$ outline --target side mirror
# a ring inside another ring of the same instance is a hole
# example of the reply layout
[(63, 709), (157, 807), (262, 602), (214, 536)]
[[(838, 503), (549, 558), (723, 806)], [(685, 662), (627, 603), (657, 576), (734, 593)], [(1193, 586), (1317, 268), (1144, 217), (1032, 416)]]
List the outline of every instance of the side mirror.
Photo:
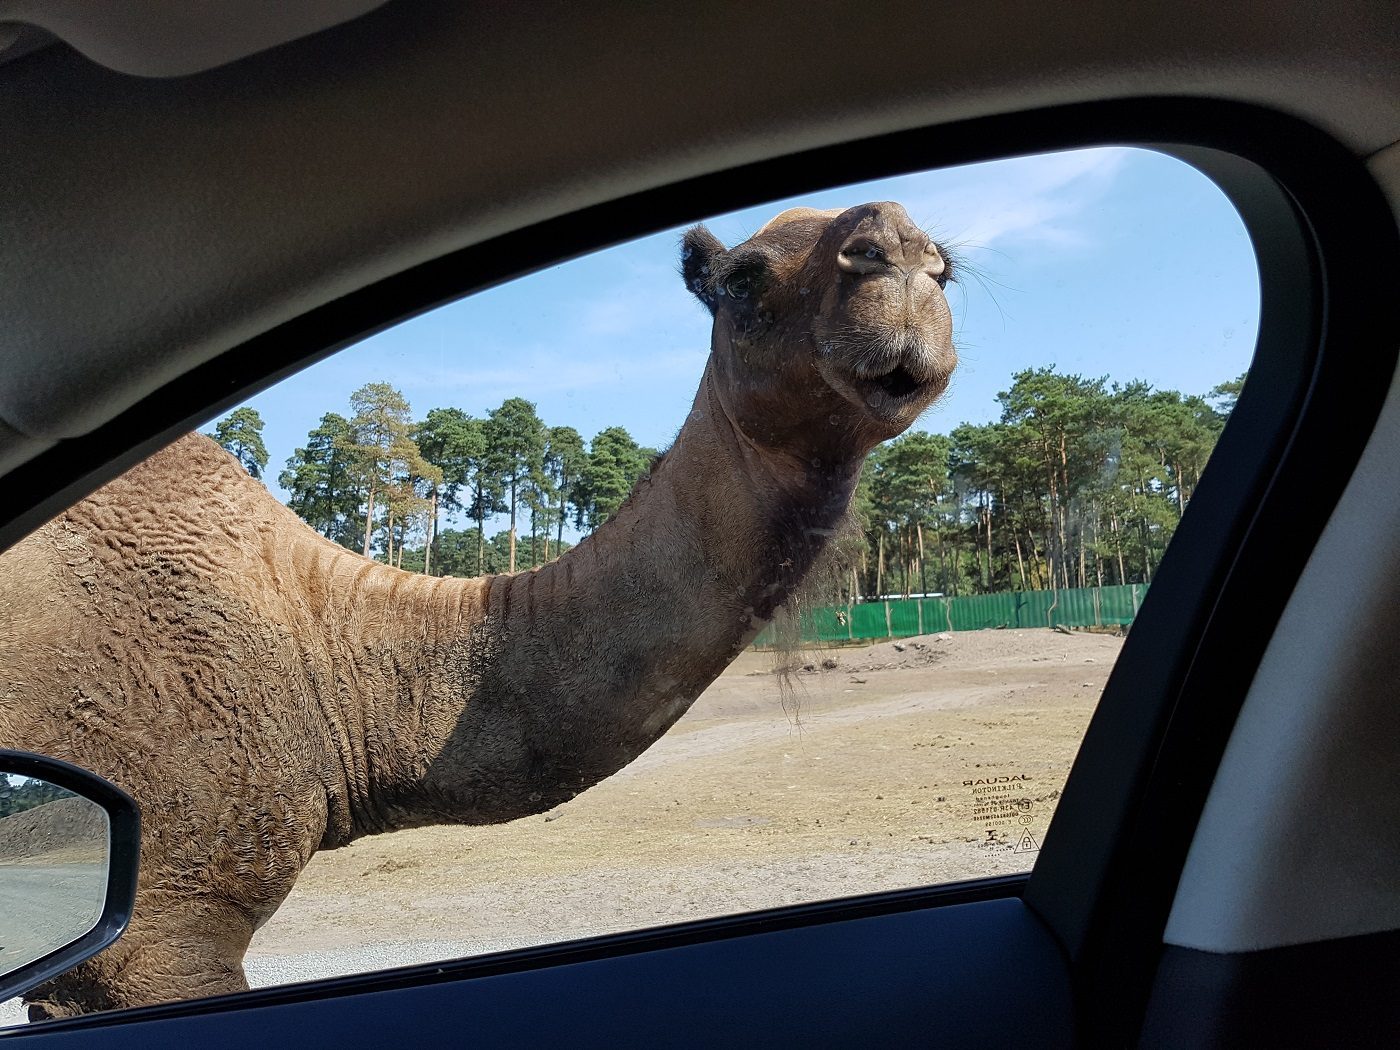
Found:
[(118, 939), (130, 920), (136, 890), (140, 825), (138, 807), (128, 795), (98, 776), (64, 761), (0, 748), (0, 1001), (19, 995), (81, 963)]

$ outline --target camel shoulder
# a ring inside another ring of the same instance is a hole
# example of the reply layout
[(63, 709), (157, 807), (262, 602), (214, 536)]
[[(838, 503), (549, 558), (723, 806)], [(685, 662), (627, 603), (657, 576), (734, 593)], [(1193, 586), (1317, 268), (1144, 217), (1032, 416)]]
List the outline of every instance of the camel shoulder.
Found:
[(236, 458), (207, 436), (199, 433), (190, 433), (178, 439), (135, 466), (89, 498), (95, 504), (118, 504), (173, 511), (179, 507), (181, 516), (192, 522), (207, 518), (210, 522), (238, 520), (246, 528), (273, 516), (281, 505), (261, 481), (250, 476)]

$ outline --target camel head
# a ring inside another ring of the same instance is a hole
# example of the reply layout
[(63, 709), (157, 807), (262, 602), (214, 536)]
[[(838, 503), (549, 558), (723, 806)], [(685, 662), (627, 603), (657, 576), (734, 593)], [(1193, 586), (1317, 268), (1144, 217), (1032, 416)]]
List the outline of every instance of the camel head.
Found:
[(880, 201), (835, 212), (800, 208), (782, 212), (746, 241), (728, 250), (702, 225), (684, 235), (681, 269), (689, 289), (708, 307), (714, 317), (710, 367), (715, 393), (731, 422), (757, 447), (822, 469), (859, 464), (874, 445), (904, 431), (946, 389), (956, 362), (950, 310), (943, 290), (953, 268), (943, 249), (912, 221), (900, 204)]

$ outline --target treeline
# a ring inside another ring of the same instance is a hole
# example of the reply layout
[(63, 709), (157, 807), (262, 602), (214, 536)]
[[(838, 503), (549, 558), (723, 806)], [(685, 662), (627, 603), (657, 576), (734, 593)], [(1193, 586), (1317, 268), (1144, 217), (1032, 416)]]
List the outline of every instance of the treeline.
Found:
[[(589, 531), (616, 510), (657, 453), (639, 445), (622, 426), (605, 428), (587, 444), (574, 427), (545, 425), (531, 402), (513, 397), (481, 419), (454, 408), (435, 408), (416, 421), (405, 397), (388, 383), (370, 383), (351, 394), (348, 414), (326, 413), (277, 478), (288, 494), (288, 505), (312, 527), (337, 543), (407, 570), (440, 575), (471, 576), (537, 566), (565, 551), (564, 526)], [(259, 478), (269, 457), (261, 439), (262, 421), (255, 410), (244, 407), (219, 422), (212, 436)], [(487, 539), (486, 524), (498, 515), (507, 515), (508, 528)], [(441, 528), (442, 522), (460, 515), (472, 523), (473, 529)]]
[(923, 593), (967, 594), (1150, 582), (1197, 484), (1245, 379), (1243, 375), (1201, 396), (1154, 389), (1140, 380), (1121, 384), (1062, 373), (1053, 367), (1016, 372), (1009, 389), (998, 394), (1000, 420), (986, 425), (963, 424), (947, 435), (910, 432), (875, 450), (863, 473), (857, 508), (864, 526), (864, 543), (850, 568), (844, 596)]
[[(946, 435), (912, 431), (874, 450), (864, 470), (855, 508), (862, 534), (845, 549), (839, 600), (920, 593), (968, 594), (1151, 581), (1243, 384), (1243, 375), (1201, 396), (1061, 373), (1053, 367), (1020, 371), (999, 398), (1000, 420), (986, 425), (963, 424)], [(415, 422), (405, 397), (387, 383), (371, 383), (352, 394), (348, 414), (327, 413), (278, 475), (290, 505), (308, 524), (338, 543), (411, 571), (469, 576), (541, 565), (566, 550), (565, 525), (589, 532), (616, 510), (655, 456), (620, 427), (608, 427), (586, 444), (575, 428), (548, 426), (527, 400), (513, 397), (481, 419), (454, 408), (435, 408)], [(257, 412), (242, 407), (218, 423), (213, 436), (258, 478), (268, 463)], [(509, 527), (487, 538), (486, 524), (504, 514)], [(459, 518), (472, 523), (468, 530), (441, 526)]]
[(70, 791), (38, 778), (29, 778), (13, 774), (0, 774), (0, 819), (73, 795)]

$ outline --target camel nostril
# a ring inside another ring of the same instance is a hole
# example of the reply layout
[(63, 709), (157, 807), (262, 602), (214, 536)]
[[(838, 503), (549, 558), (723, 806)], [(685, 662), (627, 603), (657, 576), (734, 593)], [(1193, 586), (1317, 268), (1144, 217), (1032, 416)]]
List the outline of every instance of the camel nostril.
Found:
[(870, 273), (882, 270), (889, 265), (888, 250), (885, 246), (862, 236), (843, 245), (838, 254), (838, 265), (844, 271), (854, 273)]

